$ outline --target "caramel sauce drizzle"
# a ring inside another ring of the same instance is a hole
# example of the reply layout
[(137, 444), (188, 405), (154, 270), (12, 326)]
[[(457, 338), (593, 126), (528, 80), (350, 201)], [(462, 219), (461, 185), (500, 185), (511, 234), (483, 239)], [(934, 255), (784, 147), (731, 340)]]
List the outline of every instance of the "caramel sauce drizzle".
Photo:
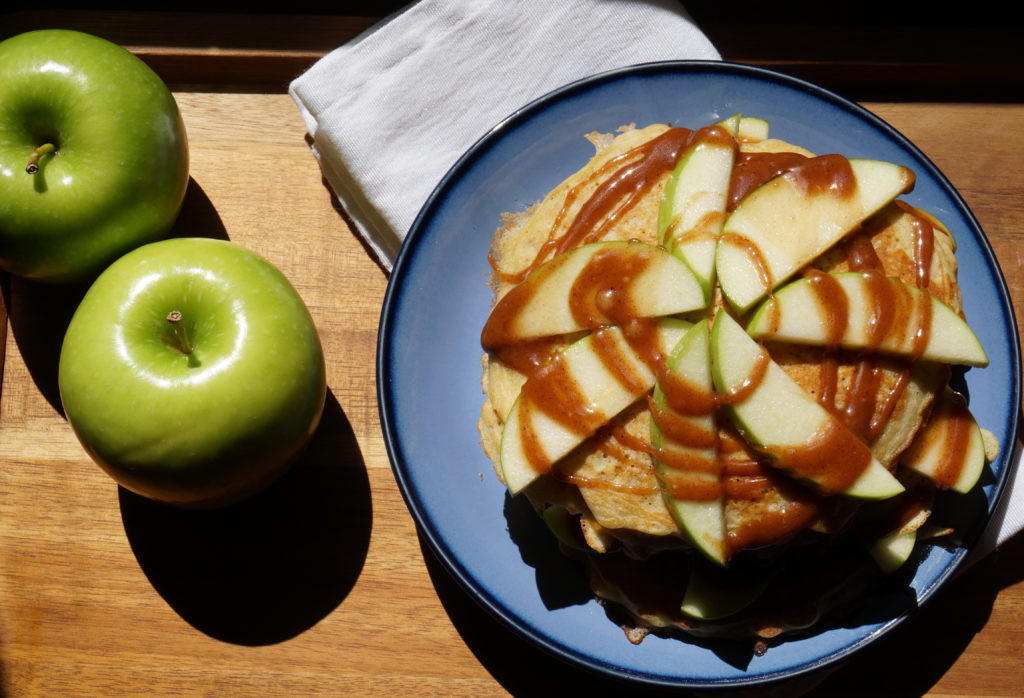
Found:
[(629, 494), (645, 496), (657, 493), (658, 489), (655, 487), (636, 485), (627, 485), (619, 483), (612, 483), (605, 480), (595, 479), (559, 471), (553, 469), (552, 473), (557, 480), (580, 487), (595, 489), (599, 489), (612, 490)]
[(855, 189), (855, 179), (847, 159), (836, 153), (809, 158), (801, 154), (789, 152), (765, 153), (741, 153), (736, 160), (730, 183), (730, 193), (727, 207), (729, 212), (734, 211), (742, 200), (761, 185), (778, 176), (786, 175), (806, 193), (811, 194), (827, 193), (840, 198), (850, 196)]
[[(869, 444), (881, 433), (897, 405), (909, 382), (911, 363), (923, 353), (929, 340), (932, 320), (931, 296), (926, 292), (919, 295), (915, 306), (910, 294), (886, 279), (884, 267), (870, 239), (877, 232), (869, 223), (863, 230), (848, 237), (845, 243), (846, 261), (850, 270), (862, 272), (869, 291), (869, 300), (872, 310), (868, 330), (868, 348), (857, 357), (853, 376), (846, 392), (846, 406), (842, 411), (836, 407), (838, 372), (837, 346), (848, 318), (848, 302), (837, 283), (827, 289), (825, 285), (815, 286), (817, 299), (827, 318), (829, 341), (823, 355), (819, 401), (843, 419), (847, 426)], [(897, 374), (894, 384), (879, 401), (879, 391), (883, 370), (875, 351), (891, 332), (905, 333), (916, 315), (911, 353)], [(914, 277), (916, 286), (925, 292), (929, 283), (934, 231), (926, 221), (914, 214)], [(825, 275), (810, 271), (817, 284)], [(898, 202), (909, 214), (913, 210)]]
[(930, 286), (930, 272), (934, 253), (935, 235), (934, 228), (930, 222), (918, 213), (916, 209), (902, 201), (896, 201), (896, 205), (911, 217), (911, 222), (914, 232), (914, 243), (915, 277), (917, 288), (926, 289)]
[(951, 488), (958, 480), (965, 462), (970, 440), (970, 433), (973, 419), (962, 396), (956, 392), (951, 400), (940, 402), (932, 417), (943, 428), (941, 432), (944, 436), (942, 450), (943, 458), (936, 470), (933, 478), (937, 485), (944, 488)]
[(723, 242), (727, 242), (733, 246), (740, 248), (749, 259), (751, 264), (764, 288), (771, 290), (774, 286), (774, 279), (769, 268), (768, 263), (761, 249), (752, 241), (748, 238), (735, 232), (724, 231), (719, 238)]
[(736, 159), (730, 182), (730, 190), (727, 207), (728, 212), (732, 212), (747, 195), (766, 182), (790, 170), (807, 160), (806, 156), (796, 153), (739, 153)]
[[(492, 267), (501, 280), (518, 284), (547, 259), (584, 244), (598, 240), (639, 201), (646, 192), (667, 172), (671, 171), (685, 149), (692, 144), (695, 133), (689, 129), (677, 127), (669, 129), (655, 138), (610, 159), (583, 181), (572, 187), (567, 194), (546, 241), (540, 247), (533, 261), (517, 273), (500, 272), (491, 257)], [(559, 233), (581, 192), (596, 181), (606, 177), (607, 173), (617, 167), (614, 173), (599, 185), (579, 209), (564, 232)]]
[[(572, 432), (585, 436), (592, 434), (610, 417), (593, 410), (559, 354), (551, 357), (542, 343), (535, 343), (528, 349), (517, 348), (512, 327), (542, 283), (520, 283), (497, 303), (481, 335), (482, 346), (500, 359), (507, 358), (528, 377), (520, 396), (520, 435), (528, 462), (540, 473), (550, 472), (552, 463), (541, 448), (533, 424), (534, 414), (540, 412)], [(570, 310), (577, 322), (593, 329), (590, 340), (601, 362), (623, 387), (639, 393), (646, 383), (635, 367), (634, 359), (624, 353), (606, 326), (619, 325), (630, 348), (655, 372), (664, 364), (664, 357), (659, 347), (656, 320), (637, 318), (628, 300), (630, 285), (651, 261), (640, 255), (597, 254), (589, 261), (570, 291)], [(521, 278), (538, 267), (549, 253), (557, 256), (551, 267), (558, 267), (557, 255), (592, 240), (599, 239), (605, 230), (636, 202), (636, 198), (672, 169), (694, 132), (676, 127), (610, 161), (594, 174), (604, 174), (618, 167), (582, 205), (566, 231), (560, 237), (555, 232), (584, 184), (570, 191), (551, 236)], [(545, 275), (551, 273), (546, 267), (538, 273)]]
[[(656, 321), (636, 319), (627, 299), (629, 284), (642, 269), (642, 262), (626, 262), (596, 255), (574, 285), (570, 304), (575, 319), (590, 329), (601, 361), (622, 385), (635, 390), (642, 384), (631, 357), (624, 356), (603, 327), (619, 325), (630, 347), (656, 375), (667, 399), (663, 409), (647, 398), (658, 427), (674, 443), (696, 449), (715, 448), (715, 459), (671, 449), (656, 449), (619, 427), (600, 432), (598, 447), (615, 457), (630, 458), (624, 448), (653, 454), (674, 473), (664, 481), (668, 495), (680, 500), (711, 501), (722, 497), (753, 502), (778, 488), (787, 492), (788, 504), (728, 532), (728, 553), (774, 543), (805, 527), (822, 513), (822, 499), (767, 468), (738, 438), (695, 426), (688, 417), (712, 414), (720, 405), (741, 403), (760, 385), (771, 359), (764, 349), (752, 375), (738, 388), (726, 394), (703, 391), (669, 374), (657, 340)], [(785, 451), (789, 463), (819, 476), (825, 491), (839, 492), (849, 488), (866, 466), (863, 447), (881, 431), (897, 404), (909, 380), (909, 360), (880, 406), (877, 402), (882, 369), (870, 350), (880, 345), (890, 331), (906, 327), (914, 311), (908, 295), (895, 292), (871, 243), (871, 229), (846, 238), (846, 261), (851, 270), (863, 272), (872, 303), (869, 349), (859, 355), (842, 411), (837, 409), (839, 343), (848, 320), (849, 304), (837, 282), (819, 271), (806, 273), (828, 318), (829, 340), (823, 353), (819, 401), (842, 418), (849, 430), (832, 427), (808, 444)], [(520, 283), (544, 262), (580, 245), (601, 239), (668, 170), (696, 138), (689, 129), (672, 128), (648, 142), (614, 157), (569, 190), (548, 237), (531, 264), (515, 275), (494, 271), (503, 281)], [(530, 298), (527, 290), (515, 297), (519, 285), (496, 306), (482, 337), (483, 347), (528, 376), (521, 398), (528, 404), (520, 436), (529, 460), (540, 473), (552, 470), (538, 443), (530, 415), (538, 411), (584, 436), (601, 430), (607, 418), (587, 407), (580, 390), (548, 340), (512, 343), (504, 333)], [(738, 154), (730, 186), (728, 210), (732, 212), (744, 197), (773, 176), (786, 175), (806, 191), (847, 197), (855, 184), (847, 160), (834, 154), (810, 159), (796, 154)], [(915, 281), (919, 289), (928, 288), (935, 233), (927, 220), (915, 215)], [(912, 360), (925, 348), (930, 330), (930, 296), (925, 292), (919, 308)], [(650, 488), (608, 483), (553, 471), (556, 478), (583, 487), (602, 487), (643, 495), (655, 493)], [(748, 240), (733, 234), (748, 253), (763, 283), (770, 288), (772, 279), (760, 250)], [(954, 450), (966, 448), (967, 429), (956, 426), (948, 439)], [(606, 178), (568, 220), (583, 191)], [(945, 475), (955, 483), (956, 472)]]

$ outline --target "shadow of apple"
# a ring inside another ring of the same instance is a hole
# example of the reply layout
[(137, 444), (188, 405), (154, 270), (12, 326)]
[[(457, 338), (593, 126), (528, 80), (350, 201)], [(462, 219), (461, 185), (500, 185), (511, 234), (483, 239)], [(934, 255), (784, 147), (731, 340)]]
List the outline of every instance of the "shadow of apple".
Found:
[(629, 691), (631, 695), (642, 695), (626, 685), (567, 664), (520, 637), (497, 620), (467, 594), (443, 566), (421, 536), (420, 540), (421, 552), (432, 582), (444, 609), (463, 641), (481, 664), (512, 695), (605, 695), (617, 686)]
[(328, 392), (323, 418), (309, 446), (292, 469), (262, 493), (225, 509), (206, 511), (176, 509), (119, 489), (120, 507), (127, 538), (141, 568), (157, 592), (186, 621), (211, 637), (240, 645), (253, 646), (273, 644), (297, 636), (325, 617), (345, 599), (361, 572), (368, 550), (372, 521), (372, 507), (368, 477), (353, 431), (337, 400)]
[[(12, 276), (5, 292), (5, 300), (12, 332), (30, 375), (40, 392), (55, 410), (63, 416), (58, 384), (58, 366), (64, 336), (73, 315), (92, 281), (73, 284), (46, 284)], [(190, 179), (181, 211), (171, 231), (170, 237), (207, 237), (228, 240), (227, 232), (212, 203), (195, 180)]]
[(227, 232), (213, 203), (195, 180), (190, 177), (181, 209), (168, 237), (205, 237), (225, 240), (229, 239)]

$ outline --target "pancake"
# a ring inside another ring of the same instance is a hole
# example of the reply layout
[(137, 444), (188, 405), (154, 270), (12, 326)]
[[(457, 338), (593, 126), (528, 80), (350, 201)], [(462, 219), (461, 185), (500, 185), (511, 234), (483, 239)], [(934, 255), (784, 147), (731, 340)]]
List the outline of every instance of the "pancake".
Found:
[[(812, 601), (780, 601), (771, 589), (762, 595), (770, 600), (726, 621), (698, 621), (679, 613), (679, 602), (695, 557), (693, 545), (670, 511), (658, 479), (650, 433), (652, 416), (648, 398), (638, 400), (564, 457), (524, 492), (538, 512), (560, 506), (577, 522), (590, 553), (585, 557), (596, 596), (625, 610), (635, 628), (702, 635), (770, 638), (808, 628), (838, 604), (835, 586), (843, 580), (860, 579), (843, 593), (857, 597), (877, 575), (864, 555), (843, 552), (842, 577), (818, 576)], [(490, 255), (494, 304), (547, 260), (579, 245), (600, 241), (635, 241), (658, 246), (658, 217), (663, 193), (673, 167), (648, 167), (653, 147), (671, 128), (660, 123), (643, 128), (625, 127), (620, 134), (588, 134), (598, 151), (589, 162), (525, 212), (508, 214), (493, 239)], [(931, 486), (898, 466), (900, 458), (928, 418), (936, 398), (949, 382), (948, 366), (899, 357), (779, 343), (765, 345), (774, 361), (806, 392), (839, 417), (869, 446), (874, 457), (915, 491)], [(745, 566), (747, 558), (784, 559), (806, 543), (829, 546), (858, 526), (860, 503), (844, 497), (823, 497), (812, 488), (768, 466), (727, 420), (718, 420), (718, 457), (744, 494), (725, 498), (724, 515), (734, 554)], [(897, 200), (882, 209), (809, 265), (822, 273), (873, 270), (925, 290), (962, 315), (953, 237), (936, 219)], [(483, 403), (479, 423), (482, 445), (499, 478), (502, 429), (530, 372), (554, 358), (585, 332), (539, 340), (512, 352), (488, 352), (483, 355)], [(804, 158), (814, 157), (809, 151), (778, 139), (738, 139), (739, 154), (791, 154)], [(912, 532), (925, 523), (931, 508), (918, 495), (902, 508), (903, 528)], [(718, 293), (709, 308), (686, 315), (689, 322), (706, 322), (724, 303)], [(628, 192), (615, 193), (619, 181), (646, 167), (644, 177), (633, 177)], [(619, 197), (596, 215), (594, 201), (611, 193)]]

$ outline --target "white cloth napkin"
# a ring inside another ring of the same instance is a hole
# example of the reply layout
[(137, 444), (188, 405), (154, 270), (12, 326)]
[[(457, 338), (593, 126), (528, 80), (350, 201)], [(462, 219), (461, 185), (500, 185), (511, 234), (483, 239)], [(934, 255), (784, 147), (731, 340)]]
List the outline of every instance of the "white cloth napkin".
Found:
[[(971, 564), (1006, 541), (1024, 528), (1024, 465), (1021, 461), (1024, 457), (1024, 447), (1019, 440), (1013, 444), (1000, 447), (1013, 449), (1010, 459), (1011, 474), (1006, 486), (1006, 490), (998, 508), (993, 513), (992, 519), (965, 564)], [(998, 458), (1004, 457), (1002, 450)]]
[[(528, 102), (564, 84), (606, 70), (650, 61), (678, 59), (720, 59), (719, 54), (675, 0), (526, 0), (503, 2), (496, 0), (421, 0), (329, 54), (292, 83), (289, 91), (303, 114), (325, 177), (383, 267), (389, 272), (407, 231), (431, 191), (459, 156), (491, 127)], [(970, 558), (974, 561), (1024, 528), (1024, 476), (1020, 444), (1003, 444), (1001, 448), (1012, 448), (1015, 473), (1007, 484), (1008, 492)]]
[(327, 55), (291, 84), (290, 93), (302, 111), (325, 177), (383, 266), (389, 271), (409, 227), (431, 191), (463, 152), (497, 123), (528, 102), (567, 83), (605, 70), (651, 61), (677, 59), (720, 59), (719, 54), (675, 0), (422, 0)]

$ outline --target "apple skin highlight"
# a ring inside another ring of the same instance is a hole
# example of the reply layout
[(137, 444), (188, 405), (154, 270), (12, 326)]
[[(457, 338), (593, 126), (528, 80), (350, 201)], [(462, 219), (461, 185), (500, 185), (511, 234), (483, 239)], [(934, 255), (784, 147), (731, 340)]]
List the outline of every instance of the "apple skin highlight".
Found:
[[(277, 269), (257, 255), (234, 243), (200, 238), (180, 238), (152, 243), (129, 253), (110, 266), (90, 288), (73, 317), (63, 342), (59, 370), (60, 394), (67, 418), (88, 454), (122, 486), (144, 496), (182, 507), (211, 508), (236, 502), (260, 490), (284, 472), (303, 449), (319, 423), (326, 395), (324, 356), (313, 320), (295, 289)], [(179, 313), (172, 324), (167, 316)]]
[(164, 238), (176, 219), (187, 186), (189, 161), (186, 131), (175, 100), (164, 82), (142, 61), (119, 46), (96, 36), (68, 30), (41, 30), (14, 36), (0, 43), (0, 263), (2, 269), (27, 278), (56, 283), (91, 280), (114, 259), (137, 246)]

